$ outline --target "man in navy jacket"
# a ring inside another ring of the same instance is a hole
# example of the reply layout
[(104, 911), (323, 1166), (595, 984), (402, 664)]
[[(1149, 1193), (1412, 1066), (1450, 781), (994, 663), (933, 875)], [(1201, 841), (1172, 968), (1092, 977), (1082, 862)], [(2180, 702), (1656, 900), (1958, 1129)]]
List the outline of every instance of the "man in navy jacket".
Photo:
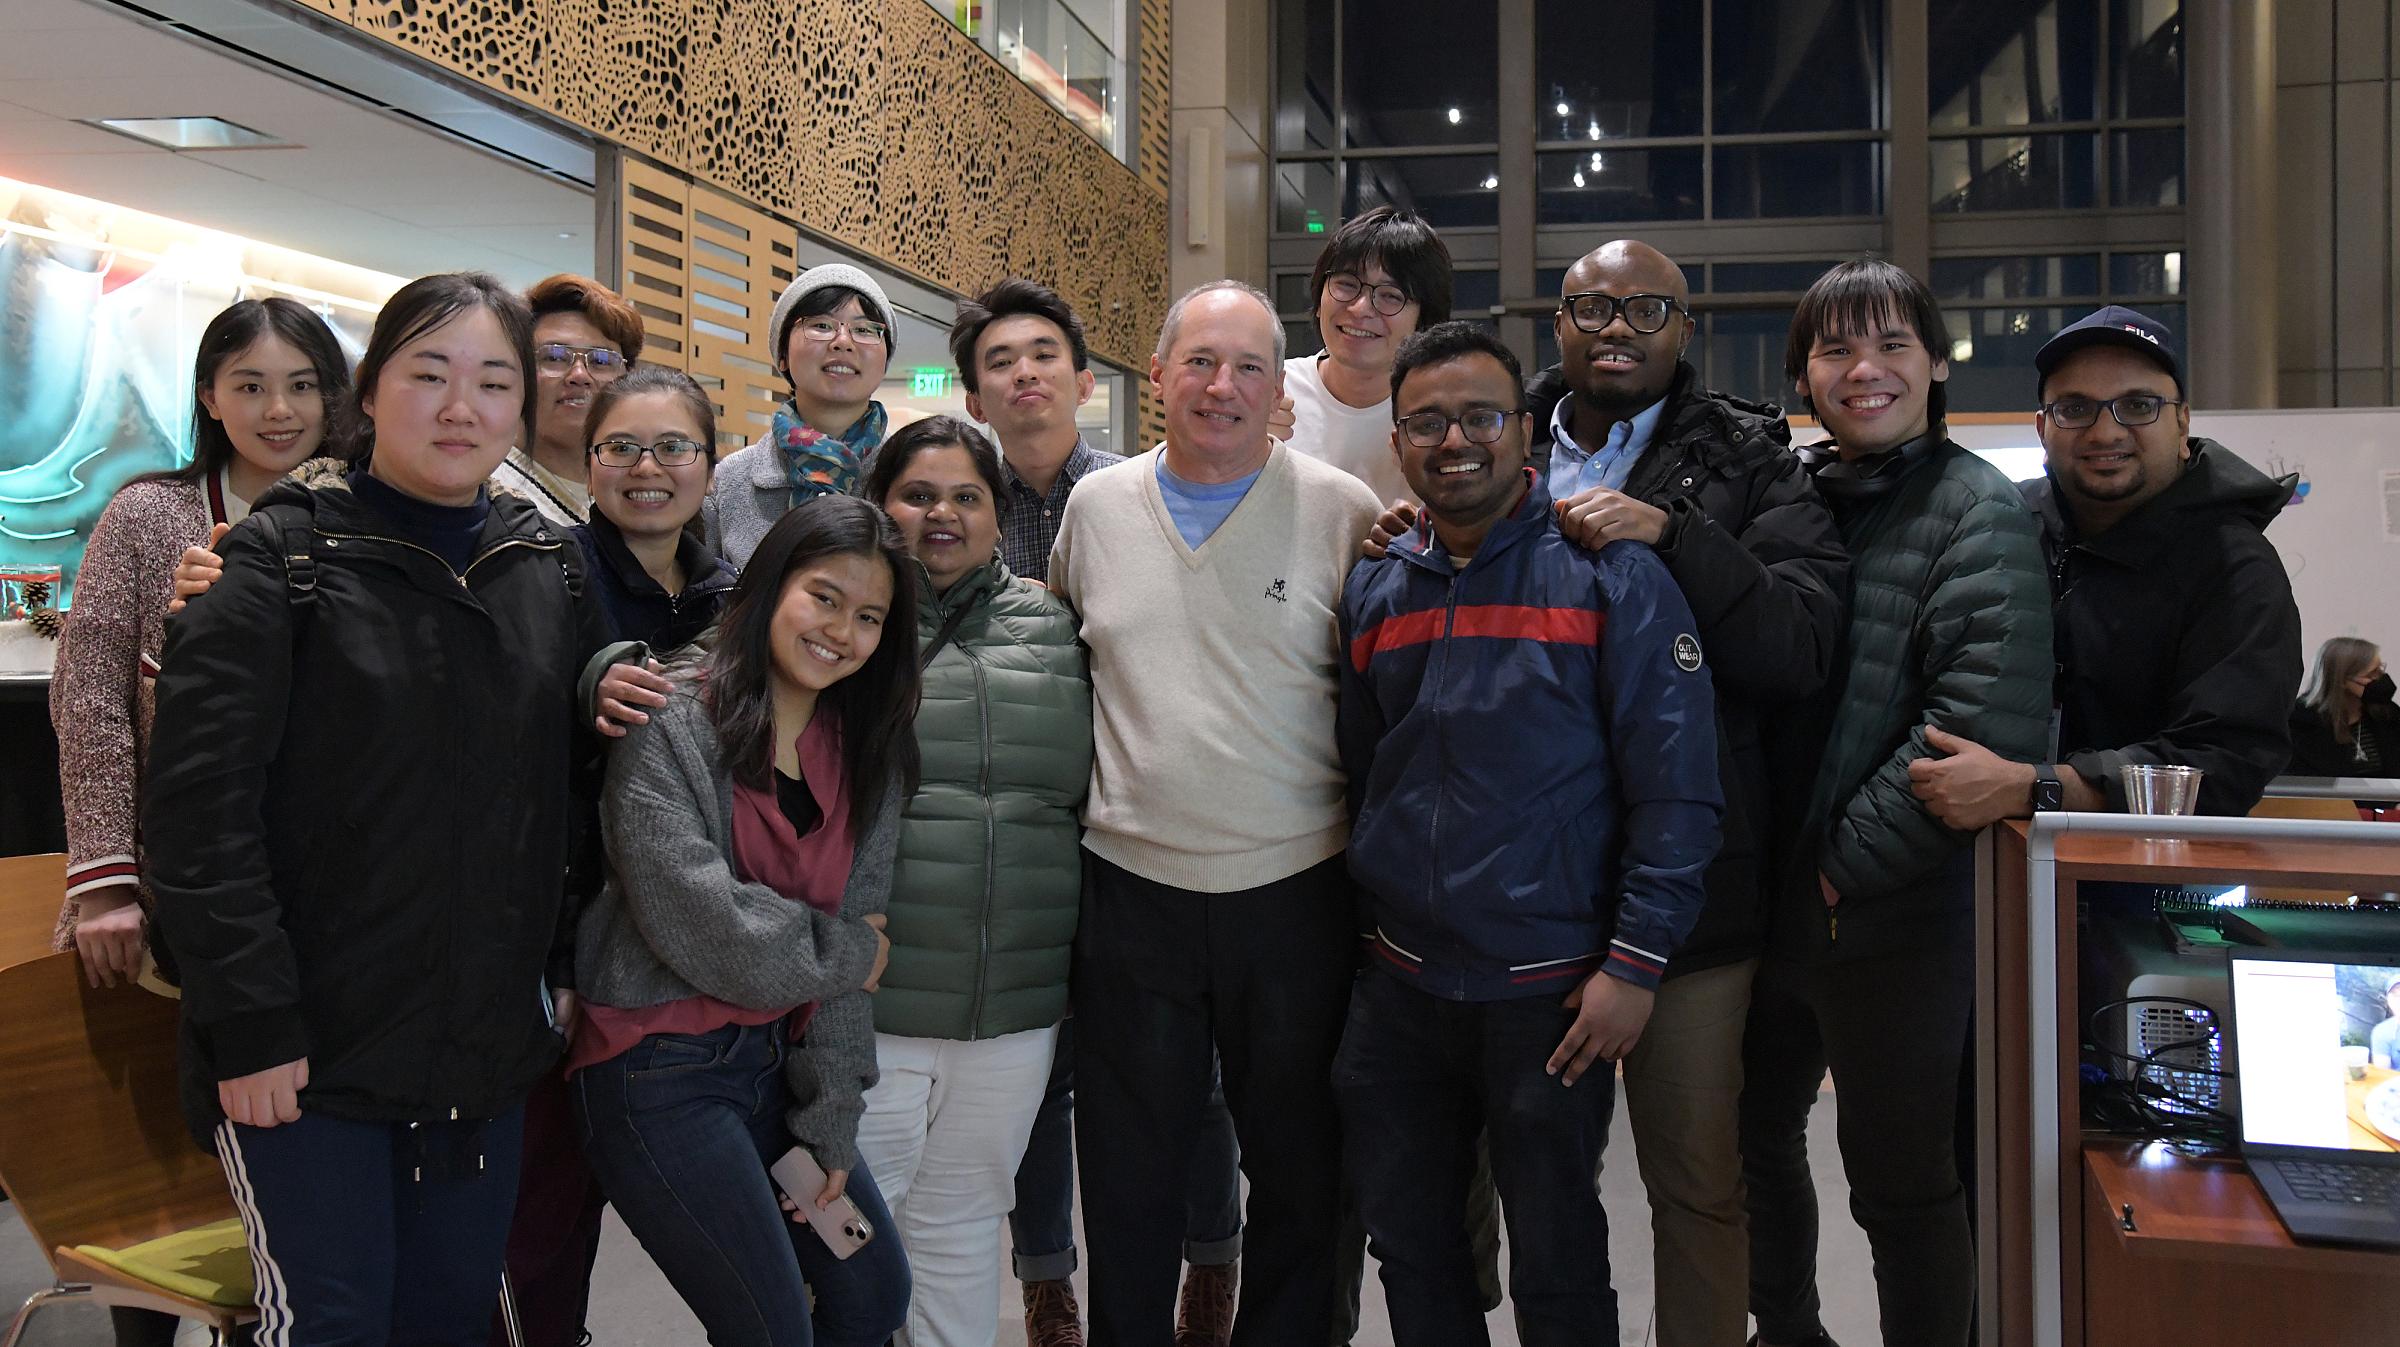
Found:
[(1465, 1233), (1464, 1201), (1477, 1131), (1488, 1129), (1494, 1177), (1510, 1227), (1511, 1287), (1526, 1347), (1614, 1339), (1605, 1219), (1593, 1184), (1613, 1108), (1613, 1072), (1593, 1063), (1621, 1057), (1639, 1038), (1664, 966), (1696, 921), (1721, 816), (1714, 703), (1693, 616), (1670, 573), (1647, 546), (1625, 540), (1588, 552), (1561, 535), (1545, 486), (1528, 469), (1521, 371), (1508, 350), (1475, 324), (1444, 323), (1411, 338), (1394, 367), (1395, 446), (1410, 485), (1427, 504), (1422, 524), (1352, 573), (1342, 600), (1343, 661), (1339, 732), (1355, 823), (1348, 859), (1370, 913), (1368, 972), (1358, 983), (1335, 1070), (1348, 1154), (1400, 1347), (1486, 1341)]

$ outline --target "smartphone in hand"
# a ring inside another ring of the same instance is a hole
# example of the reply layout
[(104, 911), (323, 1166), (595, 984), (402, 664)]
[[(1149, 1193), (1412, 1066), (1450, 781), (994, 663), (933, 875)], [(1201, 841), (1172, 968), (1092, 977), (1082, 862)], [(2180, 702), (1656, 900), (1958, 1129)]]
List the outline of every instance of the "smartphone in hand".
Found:
[(874, 1237), (874, 1228), (845, 1193), (829, 1207), (820, 1208), (816, 1202), (829, 1180), (824, 1170), (804, 1148), (795, 1146), (770, 1167), (770, 1175), (838, 1260), (849, 1258)]

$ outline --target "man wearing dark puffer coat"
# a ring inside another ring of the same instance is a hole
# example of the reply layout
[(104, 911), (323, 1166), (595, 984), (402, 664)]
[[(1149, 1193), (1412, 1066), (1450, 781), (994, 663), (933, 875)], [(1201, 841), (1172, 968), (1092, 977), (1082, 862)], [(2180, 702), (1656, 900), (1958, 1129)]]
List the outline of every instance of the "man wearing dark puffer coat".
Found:
[(1660, 1347), (1729, 1347), (1742, 1339), (1748, 1262), (1737, 1140), (1742, 1028), (1763, 943), (1767, 911), (1766, 820), (1771, 807), (1761, 726), (1823, 685), (1841, 641), (1849, 560), (1835, 523), (1795, 454), (1781, 410), (1712, 391), (1683, 357), (1693, 331), (1681, 268), (1647, 244), (1618, 240), (1586, 256), (1567, 274), (1555, 326), (1563, 363), (1528, 382), (1534, 466), (1560, 502), (1564, 534), (1592, 549), (1622, 538), (1647, 543), (1667, 566), (1691, 608), (1714, 667), (1720, 771), (1726, 802), (1721, 850), (1706, 874), (1706, 900), (1696, 927), (1670, 961), (1651, 1020), (1623, 1064), (1637, 1163), (1651, 1203)]

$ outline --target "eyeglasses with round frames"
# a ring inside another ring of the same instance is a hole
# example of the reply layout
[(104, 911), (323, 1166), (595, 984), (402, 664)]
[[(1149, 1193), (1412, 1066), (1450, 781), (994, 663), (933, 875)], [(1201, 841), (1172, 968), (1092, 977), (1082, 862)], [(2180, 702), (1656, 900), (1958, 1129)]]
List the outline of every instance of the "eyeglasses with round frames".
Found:
[(567, 374), (575, 363), (582, 362), (593, 378), (601, 380), (611, 379), (627, 372), (630, 362), (623, 354), (610, 348), (577, 346), (557, 343), (547, 343), (534, 347), (536, 364), (541, 373), (559, 376)]
[(797, 326), (797, 330), (809, 340), (820, 343), (831, 343), (845, 328), (855, 344), (880, 346), (888, 342), (888, 329), (881, 323), (864, 319), (854, 319), (844, 322), (825, 317), (803, 319)]
[(629, 439), (612, 439), (600, 441), (591, 446), (591, 454), (602, 465), (618, 469), (631, 469), (638, 465), (643, 455), (648, 453), (661, 468), (687, 466), (699, 461), (706, 449), (700, 442), (686, 437), (668, 437), (651, 446)]
[(2184, 400), (2163, 398), (2145, 394), (2128, 394), (2104, 401), (2075, 397), (2064, 398), (2045, 404), (2042, 408), (2053, 424), (2065, 429), (2083, 429), (2095, 425), (2104, 409), (2120, 426), (2137, 427), (2155, 423), (2167, 407), (2185, 405)]
[(1601, 292), (1580, 292), (1566, 296), (1562, 306), (1576, 327), (1587, 334), (1604, 331), (1618, 315), (1622, 314), (1628, 327), (1638, 334), (1653, 334), (1663, 329), (1678, 309), (1688, 313), (1688, 308), (1669, 296), (1648, 293), (1617, 297)]
[(1327, 278), (1325, 290), (1337, 303), (1346, 306), (1353, 303), (1363, 294), (1368, 294), (1373, 311), (1386, 317), (1398, 316), (1411, 302), (1406, 292), (1391, 284), (1369, 284), (1359, 277), (1346, 273), (1338, 273)]
[(1500, 440), (1510, 417), (1521, 413), (1491, 408), (1477, 408), (1455, 418), (1439, 411), (1425, 411), (1398, 418), (1397, 422), (1406, 441), (1417, 448), (1436, 448), (1446, 441), (1450, 425), (1458, 425), (1468, 442), (1488, 445)]

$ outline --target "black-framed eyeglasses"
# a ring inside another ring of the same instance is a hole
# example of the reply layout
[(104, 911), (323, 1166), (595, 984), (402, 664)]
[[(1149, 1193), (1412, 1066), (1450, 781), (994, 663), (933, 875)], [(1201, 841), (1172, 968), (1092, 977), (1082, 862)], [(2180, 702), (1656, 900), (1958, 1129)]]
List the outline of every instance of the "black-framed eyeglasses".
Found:
[(1477, 408), (1455, 418), (1438, 411), (1425, 411), (1398, 418), (1397, 423), (1408, 443), (1420, 448), (1437, 448), (1444, 442), (1452, 425), (1458, 425), (1468, 442), (1488, 445), (1500, 440), (1510, 417), (1522, 413), (1491, 408)]
[(540, 372), (561, 375), (570, 371), (575, 362), (581, 361), (595, 379), (613, 378), (626, 372), (630, 363), (622, 353), (608, 348), (579, 346), (557, 343), (546, 343), (534, 347), (535, 359)]
[(865, 346), (883, 346), (889, 341), (889, 331), (882, 323), (866, 319), (837, 320), (829, 317), (815, 317), (802, 320), (798, 325), (798, 331), (810, 340), (821, 343), (830, 343), (845, 329), (855, 344)]
[(2155, 423), (2167, 407), (2185, 405), (2185, 401), (2144, 394), (2128, 394), (2104, 401), (2078, 397), (2062, 398), (2044, 405), (2042, 409), (2054, 425), (2066, 429), (2083, 429), (2095, 425), (2104, 409), (2120, 426), (2137, 427)]
[(1576, 327), (1587, 334), (1604, 331), (1620, 313), (1629, 327), (1638, 334), (1653, 334), (1663, 329), (1677, 310), (1689, 310), (1671, 296), (1658, 294), (1637, 294), (1619, 297), (1600, 292), (1581, 292), (1565, 296), (1562, 306)]
[(1325, 290), (1339, 305), (1353, 304), (1363, 293), (1371, 296), (1371, 307), (1379, 314), (1390, 317), (1399, 315), (1411, 301), (1407, 293), (1395, 285), (1384, 283), (1370, 285), (1361, 278), (1347, 273), (1337, 273), (1327, 278)]
[(611, 439), (599, 441), (591, 446), (591, 454), (602, 465), (620, 469), (630, 469), (637, 466), (644, 454), (648, 454), (662, 467), (688, 466), (700, 460), (706, 449), (699, 441), (684, 437), (671, 436), (649, 445), (630, 439)]

